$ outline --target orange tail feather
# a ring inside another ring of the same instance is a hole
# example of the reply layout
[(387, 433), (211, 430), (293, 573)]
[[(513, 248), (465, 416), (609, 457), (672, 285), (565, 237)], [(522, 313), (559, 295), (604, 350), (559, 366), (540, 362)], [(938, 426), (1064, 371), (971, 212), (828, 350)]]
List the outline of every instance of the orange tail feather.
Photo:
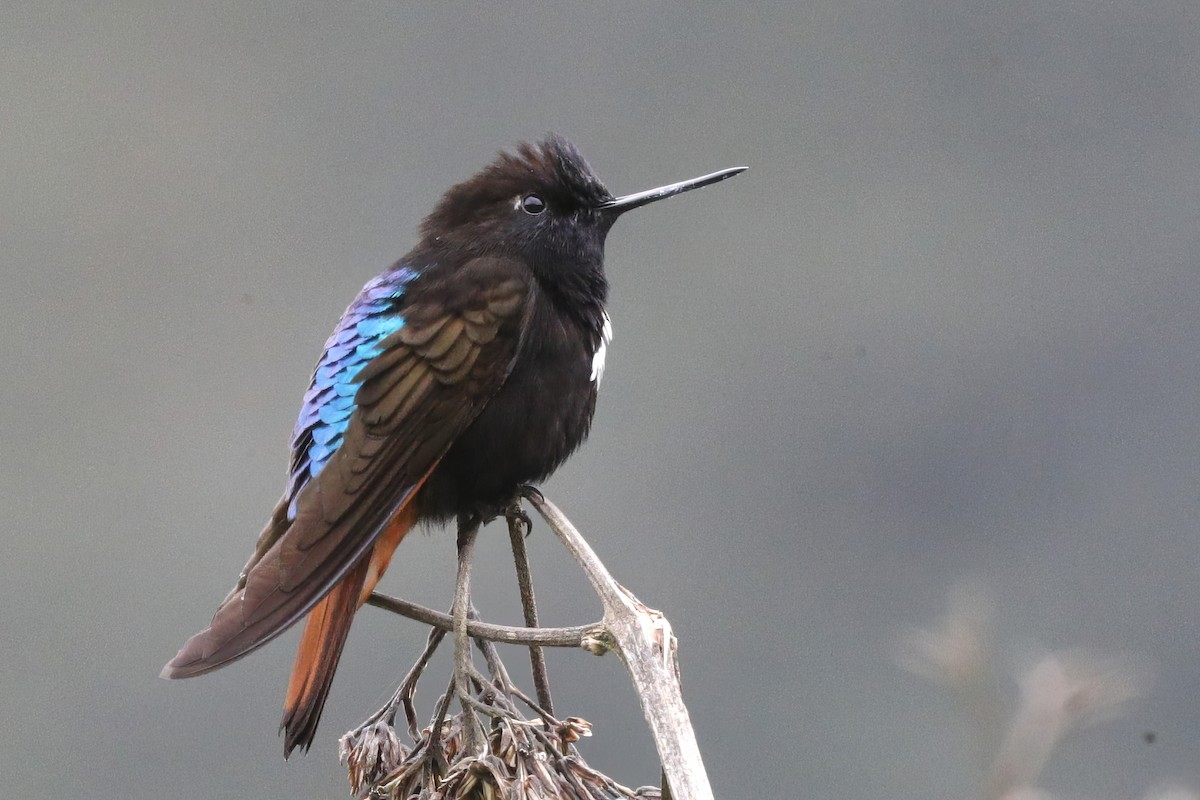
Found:
[(281, 728), (285, 735), (285, 759), (297, 746), (307, 750), (311, 745), (355, 613), (371, 594), (386, 569), (395, 549), (415, 523), (417, 515), (414, 504), (410, 503), (396, 514), (367, 557), (358, 562), (308, 615), (287, 689)]

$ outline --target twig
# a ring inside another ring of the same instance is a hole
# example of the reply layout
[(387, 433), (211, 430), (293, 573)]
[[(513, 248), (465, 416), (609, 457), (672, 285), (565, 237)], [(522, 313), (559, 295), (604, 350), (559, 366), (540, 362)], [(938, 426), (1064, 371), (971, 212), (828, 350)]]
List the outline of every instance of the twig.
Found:
[(383, 719), (388, 725), (393, 725), (397, 708), (403, 705), (410, 735), (414, 740), (418, 739), (415, 711), (412, 701), (415, 693), (415, 688), (429, 661), (444, 637), (445, 631), (435, 627), (430, 631), (424, 651), (403, 679), (390, 701), (364, 723), (363, 728)]
[(455, 656), (454, 681), (464, 715), (464, 740), (468, 753), (478, 753), (482, 746), (478, 721), (470, 704), (470, 688), (469, 673), (472, 668), (471, 663), (470, 641), (466, 625), (471, 604), (470, 593), (470, 571), (474, 545), (481, 524), (478, 517), (462, 517), (459, 522), (458, 547), (458, 568), (453, 609)]
[[(478, 637), (471, 637), (475, 644), (485, 658), (491, 677), (491, 683), (507, 694), (511, 694), (511, 681), (504, 665), (498, 654), (495, 643)], [(469, 610), (468, 621), (480, 619), (478, 613), (473, 604)]]
[[(518, 645), (537, 645), (545, 647), (582, 647), (584, 642), (596, 634), (602, 624), (598, 623), (584, 626), (532, 628), (500, 625), (467, 619), (467, 633), (473, 638)], [(376, 591), (367, 599), (367, 604), (434, 627), (450, 633), (454, 626), (452, 616), (417, 604)]]
[(445, 693), (439, 700), (427, 740), (427, 755), (433, 758), (438, 773), (444, 775), (450, 766), (442, 749), (442, 732), (449, 706), (454, 695), (458, 677), (457, 670), (452, 675)]
[[(525, 538), (529, 524), (529, 518), (521, 508), (519, 496), (506, 508), (505, 513), (514, 557), (525, 624), (528, 628), (535, 629), (539, 627), (538, 616)], [(529, 649), (532, 676), (539, 704), (548, 714), (554, 714), (545, 656), (540, 647), (531, 645)]]
[(513, 686), (510, 694), (520, 700), (539, 716), (543, 723), (550, 726), (560, 726), (562, 723), (542, 708), (531, 698), (522, 691), (519, 687)]
[(561, 511), (535, 489), (526, 486), (520, 494), (530, 501), (581, 566), (604, 606), (604, 634), (591, 642), (593, 652), (616, 649), (628, 669), (656, 743), (671, 793), (681, 800), (713, 800), (713, 795), (686, 708), (683, 704), (678, 675), (677, 642), (665, 617), (659, 612), (647, 607), (613, 578), (588, 544)]

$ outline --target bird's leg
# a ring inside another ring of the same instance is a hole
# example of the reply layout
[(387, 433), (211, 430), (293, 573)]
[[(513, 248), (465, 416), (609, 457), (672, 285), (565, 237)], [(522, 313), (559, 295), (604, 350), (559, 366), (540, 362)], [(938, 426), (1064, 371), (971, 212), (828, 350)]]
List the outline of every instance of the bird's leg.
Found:
[[(532, 528), (532, 522), (521, 506), (520, 496), (515, 496), (505, 509), (516, 569), (525, 624), (530, 628), (536, 628), (539, 624), (531, 573), (525, 540)], [(531, 670), (539, 705), (548, 714), (553, 715), (552, 701), (544, 652), (539, 646), (529, 646)]]
[(479, 515), (463, 515), (459, 517), (458, 540), (458, 565), (455, 595), (452, 614), (455, 651), (454, 684), (462, 706), (464, 717), (464, 742), (466, 751), (473, 754), (478, 753), (482, 746), (479, 724), (469, 700), (471, 696), (471, 675), (473, 668), (471, 661), (470, 641), (466, 625), (471, 605), (470, 590), (470, 571), (474, 545), (481, 525)]

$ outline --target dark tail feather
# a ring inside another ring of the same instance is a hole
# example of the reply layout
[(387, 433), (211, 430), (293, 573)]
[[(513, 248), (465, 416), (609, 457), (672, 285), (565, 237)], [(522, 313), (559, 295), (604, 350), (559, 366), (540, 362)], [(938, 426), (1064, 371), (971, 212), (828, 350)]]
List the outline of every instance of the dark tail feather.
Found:
[(297, 746), (307, 751), (312, 743), (354, 615), (359, 606), (359, 600), (371, 560), (369, 556), (361, 559), (342, 579), (328, 595), (309, 612), (288, 686), (281, 729), (285, 736), (284, 753), (286, 759)]
[(281, 728), (285, 735), (284, 755), (286, 759), (297, 746), (308, 750), (315, 736), (317, 726), (355, 613), (371, 594), (387, 567), (393, 552), (417, 520), (416, 509), (409, 503), (396, 514), (369, 554), (360, 559), (325, 598), (310, 611), (303, 633), (287, 691)]

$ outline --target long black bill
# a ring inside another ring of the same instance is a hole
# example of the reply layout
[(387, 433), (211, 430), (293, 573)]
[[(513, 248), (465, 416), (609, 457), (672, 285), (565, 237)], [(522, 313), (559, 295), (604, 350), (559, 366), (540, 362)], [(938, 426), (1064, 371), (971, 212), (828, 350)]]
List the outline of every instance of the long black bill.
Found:
[(629, 210), (675, 195), (722, 181), (745, 171), (748, 167), (733, 167), (699, 177), (616, 198), (601, 205), (600, 209), (615, 216)]

